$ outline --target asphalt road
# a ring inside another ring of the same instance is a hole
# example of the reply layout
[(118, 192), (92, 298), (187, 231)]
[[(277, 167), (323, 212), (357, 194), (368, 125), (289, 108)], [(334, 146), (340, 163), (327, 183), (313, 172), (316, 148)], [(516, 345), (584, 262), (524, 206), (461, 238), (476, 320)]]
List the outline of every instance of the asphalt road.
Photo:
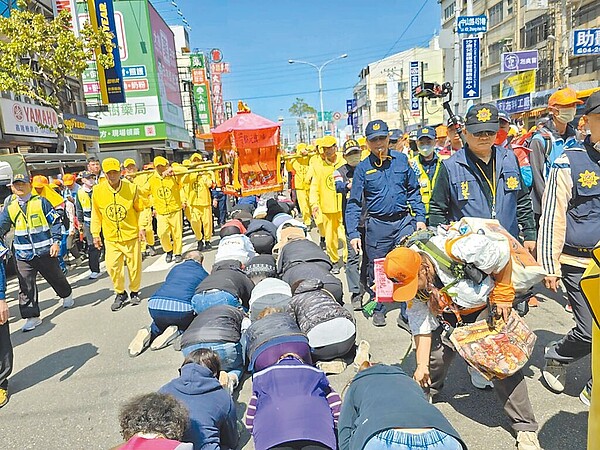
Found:
[[(99, 280), (89, 280), (86, 266), (70, 271), (69, 278), (74, 287), (75, 307), (66, 311), (43, 280), (39, 282), (43, 324), (31, 332), (23, 333), (16, 297), (18, 286), (16, 278), (8, 281), (11, 333), (15, 354), (15, 364), (9, 387), (12, 399), (0, 412), (0, 449), (109, 449), (121, 442), (117, 417), (120, 404), (131, 396), (156, 390), (177, 375), (183, 357), (170, 347), (159, 351), (148, 351), (136, 358), (128, 357), (127, 347), (137, 330), (150, 322), (145, 301), (138, 307), (127, 306), (117, 313), (110, 311), (113, 296), (111, 283), (105, 271)], [(588, 413), (577, 397), (590, 374), (588, 357), (569, 367), (567, 391), (560, 395), (553, 394), (542, 385), (540, 369), (543, 365), (543, 346), (569, 330), (573, 322), (570, 314), (563, 310), (564, 300), (546, 299), (526, 317), (538, 337), (535, 353), (525, 371), (530, 395), (540, 427), (539, 439), (545, 450), (585, 450)], [(450, 371), (446, 386), (436, 405), (460, 433), (471, 449), (505, 450), (514, 448), (514, 440), (508, 421), (492, 390), (480, 391), (471, 386), (464, 362), (457, 358)], [(410, 348), (411, 337), (395, 325), (398, 309), (388, 313), (388, 326), (377, 330), (361, 314), (357, 315), (358, 338), (370, 341), (373, 362), (401, 363), (410, 374), (414, 368), (414, 353)], [(144, 261), (142, 297), (148, 298), (166, 277), (168, 266), (161, 255)], [(237, 397), (239, 416), (243, 416), (250, 395), (251, 381), (246, 378)], [(330, 377), (333, 385), (340, 393), (354, 374), (351, 365), (342, 375)], [(246, 434), (241, 441), (244, 449), (253, 448), (250, 436)], [(206, 254), (205, 266), (211, 268), (215, 250)], [(193, 245), (188, 236), (185, 241)]]

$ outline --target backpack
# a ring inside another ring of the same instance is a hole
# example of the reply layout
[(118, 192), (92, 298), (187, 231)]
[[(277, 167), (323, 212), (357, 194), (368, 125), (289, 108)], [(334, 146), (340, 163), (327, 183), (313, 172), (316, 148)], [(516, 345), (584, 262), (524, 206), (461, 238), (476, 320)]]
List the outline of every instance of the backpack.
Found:
[(531, 187), (533, 183), (533, 175), (529, 159), (529, 155), (531, 152), (530, 146), (533, 139), (543, 139), (545, 151), (545, 158), (548, 172), (549, 168), (554, 161), (559, 155), (553, 155), (552, 158), (551, 163), (549, 163), (549, 156), (554, 147), (551, 132), (542, 126), (537, 126), (525, 134), (516, 138), (511, 141), (511, 146), (517, 158), (523, 180), (527, 187)]

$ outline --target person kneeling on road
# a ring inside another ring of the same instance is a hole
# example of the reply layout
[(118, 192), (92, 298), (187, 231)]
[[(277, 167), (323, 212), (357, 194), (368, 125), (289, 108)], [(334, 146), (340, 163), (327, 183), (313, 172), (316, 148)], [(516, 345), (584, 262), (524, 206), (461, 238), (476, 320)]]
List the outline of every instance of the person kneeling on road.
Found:
[(221, 368), (221, 362), (217, 353), (207, 349), (198, 349), (187, 355), (180, 369), (180, 376), (172, 380), (160, 389), (161, 393), (171, 395), (185, 405), (189, 413), (190, 421), (183, 435), (183, 440), (194, 444), (194, 448), (207, 450), (236, 449), (239, 439), (237, 424), (236, 406), (231, 396), (223, 389), (218, 380)]
[(196, 250), (191, 250), (184, 255), (184, 262), (173, 267), (169, 272), (164, 282), (150, 298), (148, 304), (149, 313), (153, 321), (151, 325), (140, 330), (129, 346), (129, 355), (133, 357), (137, 356), (150, 346), (151, 350), (158, 350), (168, 345), (181, 333), (187, 329), (194, 319), (194, 314), (192, 302), (196, 287), (209, 275), (202, 265), (204, 257), (202, 253)]
[(209, 349), (216, 353), (221, 361), (221, 368), (224, 372), (221, 380), (230, 393), (237, 387), (244, 369), (244, 353), (241, 343), (243, 323), (250, 323), (241, 310), (232, 306), (223, 304), (210, 307), (196, 316), (181, 338), (181, 351), (186, 357), (198, 349)]
[(214, 264), (212, 271), (196, 288), (196, 293), (192, 298), (192, 305), (196, 315), (207, 309), (218, 304), (226, 304), (236, 307), (242, 307), (247, 310), (249, 306), (249, 301), (254, 285), (243, 270), (243, 265), (237, 260), (225, 260)]
[[(474, 233), (462, 235), (450, 231), (445, 237), (435, 236), (427, 244), (427, 249), (418, 242), (411, 248), (398, 247), (387, 255), (384, 264), (385, 273), (394, 283), (394, 300), (411, 302), (407, 313), (416, 344), (417, 366), (413, 378), (434, 397), (441, 391), (450, 364), (455, 354), (454, 347), (448, 340), (440, 321), (454, 328), (461, 323), (469, 324), (488, 316), (487, 301), (506, 322), (511, 313), (515, 292), (512, 282), (512, 264), (508, 241), (496, 241), (485, 235)], [(493, 387), (517, 435), (517, 449), (522, 450), (541, 450), (536, 434), (538, 428), (522, 370), (518, 371), (506, 378), (493, 380)], [(470, 265), (469, 272), (473, 274), (462, 279), (455, 277), (443, 264), (440, 254), (445, 253), (449, 259)], [(477, 379), (487, 382), (482, 376), (475, 377), (470, 369), (473, 385), (484, 389), (485, 384), (477, 385)]]

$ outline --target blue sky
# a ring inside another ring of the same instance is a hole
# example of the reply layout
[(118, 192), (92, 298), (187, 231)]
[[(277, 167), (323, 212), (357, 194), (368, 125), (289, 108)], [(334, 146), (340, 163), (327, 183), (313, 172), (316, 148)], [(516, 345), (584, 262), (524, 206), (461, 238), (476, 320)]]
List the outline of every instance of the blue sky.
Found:
[[(202, 49), (221, 48), (225, 60), (231, 64), (231, 74), (223, 75), (223, 93), (226, 100), (244, 99), (254, 112), (274, 120), (280, 116), (289, 117), (288, 109), (298, 96), (319, 110), (317, 71), (309, 66), (287, 63), (288, 59), (305, 60), (319, 65), (331, 58), (347, 52), (348, 58), (333, 62), (323, 70), (324, 110), (345, 112), (345, 100), (352, 98), (352, 86), (357, 82), (360, 70), (368, 64), (383, 57), (417, 45), (425, 45), (440, 26), (440, 7), (436, 0), (385, 0), (376, 2), (348, 0), (260, 1), (232, 0), (176, 0), (177, 5), (192, 28), (190, 35), (190, 47)], [(154, 4), (169, 24), (181, 24), (181, 19), (170, 0), (152, 0)], [(425, 2), (424, 7), (408, 30), (407, 25)]]

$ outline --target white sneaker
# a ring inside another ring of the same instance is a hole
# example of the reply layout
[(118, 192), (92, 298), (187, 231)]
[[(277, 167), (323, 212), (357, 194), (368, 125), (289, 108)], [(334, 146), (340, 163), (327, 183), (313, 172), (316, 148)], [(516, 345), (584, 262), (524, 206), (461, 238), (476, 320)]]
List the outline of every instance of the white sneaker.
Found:
[(470, 376), (472, 385), (478, 389), (483, 390), (487, 388), (493, 388), (493, 383), (485, 378), (475, 369), (470, 366), (467, 367)]
[(128, 348), (129, 356), (131, 357), (135, 357), (142, 353), (148, 347), (150, 343), (151, 333), (149, 327), (147, 327), (139, 330), (135, 337), (131, 342)]
[(545, 365), (542, 371), (542, 375), (550, 390), (556, 393), (561, 393), (564, 391), (565, 387), (566, 376), (567, 370), (565, 365), (553, 359), (546, 359)]
[(179, 336), (178, 326), (173, 325), (166, 328), (164, 332), (155, 339), (150, 346), (151, 350), (158, 350), (168, 346)]
[(370, 346), (369, 342), (365, 340), (361, 340), (357, 348), (356, 354), (353, 363), (355, 370), (359, 370), (363, 363), (369, 362), (370, 358), (369, 352), (370, 350)]
[(42, 323), (42, 319), (39, 317), (34, 317), (26, 319), (26, 323), (23, 325), (22, 330), (24, 332), (32, 331), (33, 330)]
[(538, 440), (536, 432), (526, 431), (518, 431), (516, 440), (517, 446), (517, 450), (542, 450), (542, 449)]
[(72, 298), (72, 294), (67, 297), (62, 299), (63, 301), (63, 308), (70, 308), (74, 306), (74, 299)]
[(88, 277), (88, 279), (95, 279), (99, 278), (101, 274), (98, 272), (91, 272), (91, 273)]

